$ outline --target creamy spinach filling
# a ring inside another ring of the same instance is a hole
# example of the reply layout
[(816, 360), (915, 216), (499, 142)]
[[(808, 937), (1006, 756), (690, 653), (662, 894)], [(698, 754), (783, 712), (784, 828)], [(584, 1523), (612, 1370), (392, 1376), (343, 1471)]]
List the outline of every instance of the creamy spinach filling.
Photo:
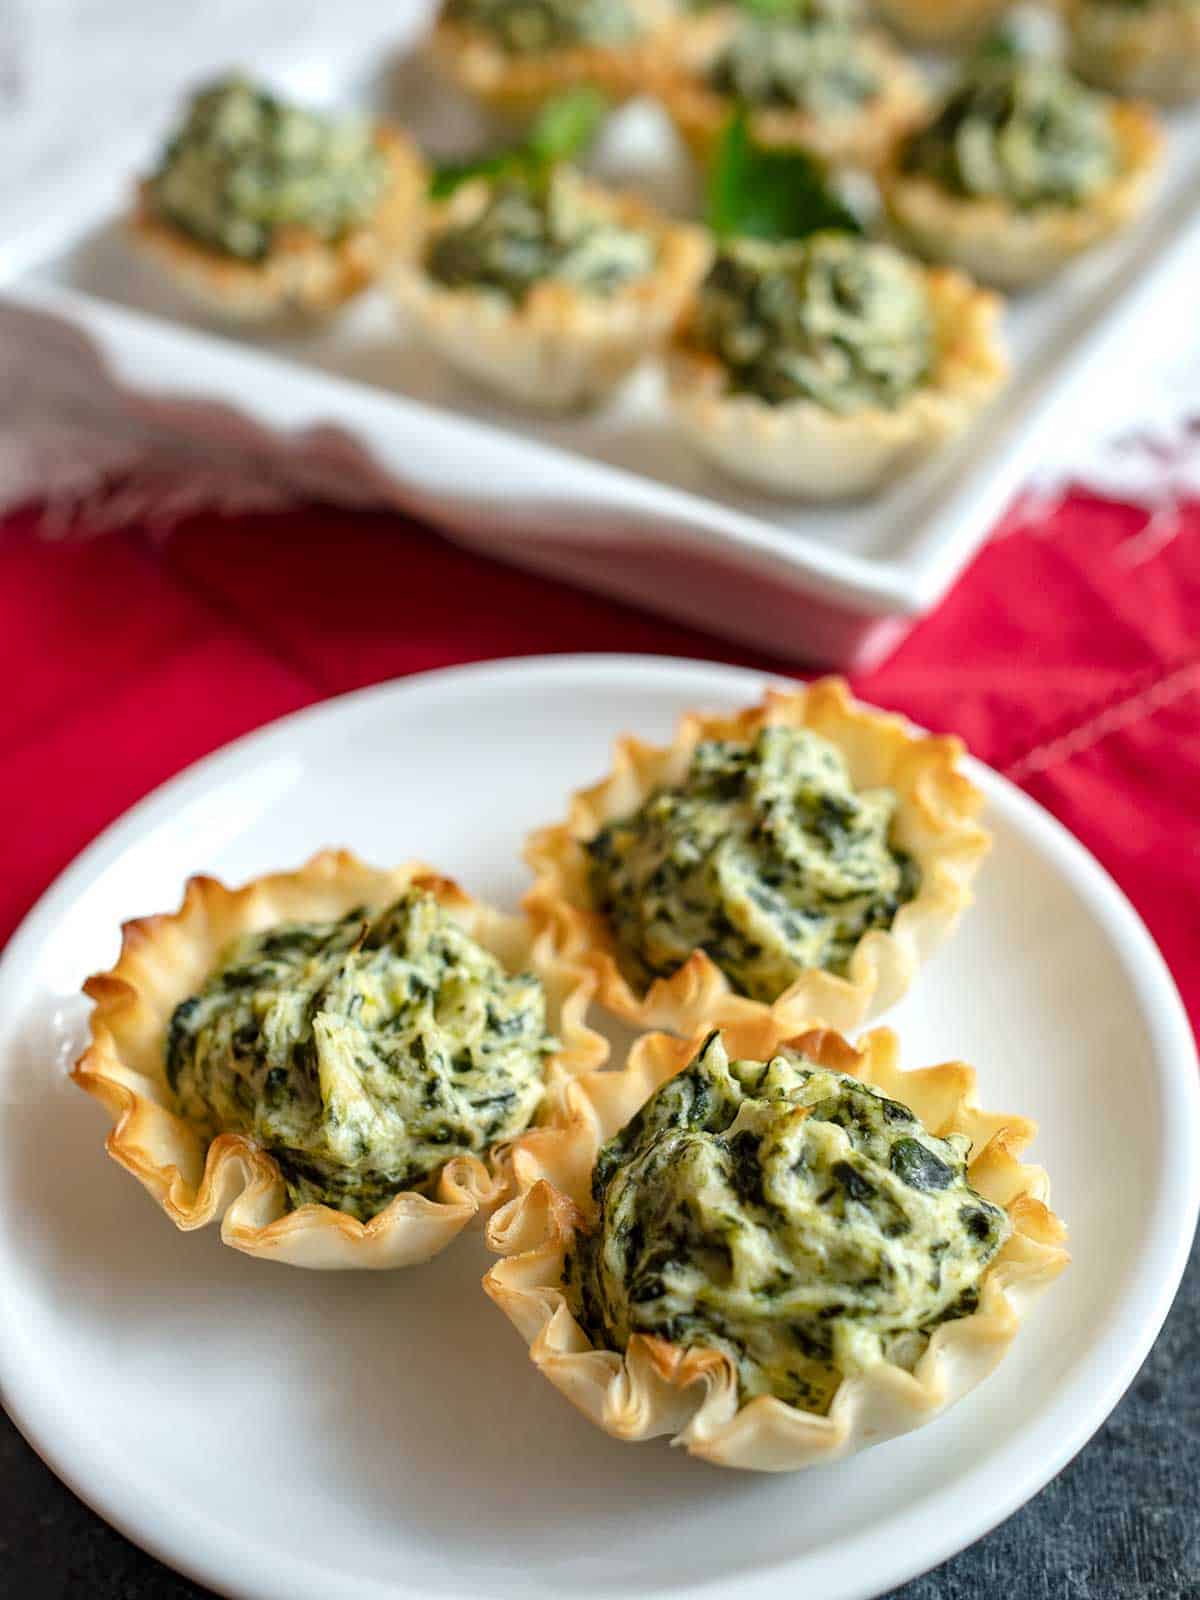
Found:
[(475, 27), (489, 34), (509, 55), (532, 55), (555, 49), (583, 45), (619, 45), (635, 37), (641, 31), (639, 17), (629, 0), (449, 0), (445, 14), (452, 20)]
[(1024, 210), (1050, 204), (1073, 206), (1082, 204), (1115, 177), (1120, 157), (1106, 98), (1089, 90), (1053, 62), (1020, 58), (980, 60), (952, 90), (934, 121), (909, 139), (900, 155), (904, 171), (927, 178), (950, 194), (966, 198), (996, 197)]
[(482, 207), (470, 218), (450, 223), (434, 235), (426, 254), (426, 269), (433, 279), (449, 288), (492, 289), (519, 304), (536, 284), (549, 280), (566, 283), (587, 294), (604, 297), (653, 269), (657, 254), (654, 240), (644, 233), (615, 223), (584, 191), (577, 177), (570, 169), (558, 168), (547, 174), (515, 175), (498, 180), (488, 190)]
[(890, 789), (854, 790), (841, 752), (812, 731), (768, 725), (752, 742), (710, 741), (697, 745), (683, 783), (654, 793), (635, 814), (610, 823), (587, 844), (592, 899), (612, 931), (620, 967), (637, 990), (676, 970), (696, 948), (705, 951), (740, 993), (770, 1003), (807, 968), (843, 973), (861, 936), (870, 929), (887, 927), (920, 884), (914, 861), (890, 839), (898, 799)]
[(166, 1040), (166, 1073), (180, 1113), (209, 1136), (228, 1131), (250, 1135), (278, 1160), (293, 1207), (319, 1201), (366, 1221), (403, 1189), (429, 1187), (446, 1161), (520, 1132), (529, 1124), (543, 1094), (545, 1060), (558, 1046), (547, 1030), (546, 998), (541, 983), (532, 973), (511, 975), (426, 892), (415, 888), (383, 910), (354, 909), (338, 922), (283, 924), (237, 940), (198, 993), (175, 1008)]
[(890, 789), (854, 789), (840, 750), (805, 727), (766, 726), (752, 742), (715, 738), (697, 745), (682, 784), (657, 791), (633, 814), (605, 826), (587, 845), (591, 897), (610, 927), (621, 969), (637, 990), (675, 971), (694, 950), (705, 950), (739, 993), (769, 1003), (810, 967), (843, 974), (862, 933), (887, 926), (917, 891), (920, 875), (913, 859), (890, 841), (897, 798)]
[(655, 792), (634, 814), (610, 823), (587, 843), (591, 897), (609, 925), (622, 970), (638, 990), (676, 970), (694, 950), (705, 950), (739, 993), (769, 1003), (810, 967), (843, 974), (863, 933), (888, 926), (921, 884), (917, 866), (890, 838), (897, 801), (892, 789), (854, 789), (841, 750), (806, 728), (767, 725), (752, 742), (715, 738), (697, 745), (682, 784)]
[(808, 4), (788, 8), (777, 18), (745, 17), (708, 67), (707, 80), (712, 89), (756, 107), (770, 107), (800, 111), (818, 118), (830, 118), (855, 112), (878, 94), (881, 86), (878, 70), (844, 7), (831, 6), (828, 0), (809, 0)]
[(982, 1277), (1011, 1230), (1005, 1213), (973, 1190), (966, 1176), (970, 1142), (961, 1134), (937, 1138), (904, 1106), (854, 1079), (784, 1051), (768, 1062), (729, 1060), (719, 1035), (714, 1033), (691, 1065), (665, 1084), (598, 1155), (591, 1184), (598, 1212), (594, 1226), (577, 1234), (563, 1272), (569, 1306), (594, 1344), (621, 1351), (634, 1333), (726, 1352), (736, 1367), (742, 1400), (769, 1394), (809, 1411), (824, 1413), (841, 1380), (885, 1360), (912, 1369), (936, 1326), (977, 1310)]
[(301, 227), (323, 241), (334, 241), (372, 216), (388, 185), (388, 167), (368, 126), (354, 119), (330, 118), (285, 103), (236, 75), (198, 92), (148, 184), (151, 202), (159, 214), (209, 247), (241, 260), (260, 261), (268, 255), (280, 229)]
[(733, 391), (751, 394), (773, 405), (804, 399), (840, 415), (872, 408), (895, 409), (928, 378), (935, 358), (933, 326), (923, 277), (919, 269), (890, 247), (841, 233), (825, 232), (802, 241), (779, 244), (741, 239), (724, 246), (703, 282), (687, 333), (691, 345), (720, 359)]

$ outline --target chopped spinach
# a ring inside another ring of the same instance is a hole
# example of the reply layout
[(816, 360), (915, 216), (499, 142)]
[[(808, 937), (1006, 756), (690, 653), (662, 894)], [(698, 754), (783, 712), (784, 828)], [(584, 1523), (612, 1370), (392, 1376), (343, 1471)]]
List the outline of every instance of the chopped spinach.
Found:
[[(843, 972), (860, 937), (871, 928), (886, 927), (920, 884), (915, 864), (889, 838), (897, 799), (890, 790), (853, 790), (842, 755), (826, 740), (807, 730), (775, 726), (763, 729), (753, 742), (713, 741), (697, 745), (683, 783), (650, 796), (636, 814), (610, 823), (587, 845), (592, 898), (612, 929), (623, 972), (641, 989), (656, 975), (673, 973), (695, 949), (704, 949), (740, 992), (770, 1002), (808, 967)], [(830, 805), (836, 806), (838, 828), (829, 828)]]
[(797, 111), (824, 121), (855, 113), (881, 91), (880, 69), (863, 41), (863, 34), (845, 14), (845, 8), (811, 1), (805, 6), (794, 5), (770, 17), (752, 13), (741, 20), (709, 66), (706, 80), (716, 91), (750, 107), (770, 107)]
[[(835, 414), (899, 407), (927, 378), (935, 355), (928, 294), (920, 270), (892, 248), (841, 232), (823, 232), (801, 241), (773, 245), (746, 239), (724, 245), (702, 285), (687, 332), (689, 344), (720, 359), (732, 391), (750, 394), (772, 405), (805, 400)], [(808, 827), (835, 847), (839, 836), (854, 821), (845, 796), (834, 793), (818, 800)]]
[(903, 171), (928, 179), (948, 193), (965, 198), (998, 197), (1025, 211), (1048, 205), (1079, 206), (1112, 180), (1120, 158), (1106, 98), (1086, 88), (1055, 62), (1018, 54), (985, 55), (973, 63), (953, 86), (933, 121), (909, 137), (900, 154)]
[(945, 1189), (954, 1179), (954, 1169), (923, 1144), (913, 1138), (902, 1138), (892, 1147), (890, 1162), (892, 1171), (912, 1188), (922, 1190)]
[(260, 261), (269, 254), (281, 230), (300, 227), (322, 240), (333, 241), (367, 220), (377, 207), (388, 184), (388, 167), (369, 126), (352, 119), (327, 117), (289, 104), (236, 74), (201, 90), (193, 99), (149, 183), (149, 195), (158, 213), (208, 246), (238, 259)]

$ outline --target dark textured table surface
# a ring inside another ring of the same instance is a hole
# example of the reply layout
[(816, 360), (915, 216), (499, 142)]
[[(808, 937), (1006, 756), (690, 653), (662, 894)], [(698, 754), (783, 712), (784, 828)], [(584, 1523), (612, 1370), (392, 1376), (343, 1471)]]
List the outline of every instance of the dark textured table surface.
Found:
[[(893, 1600), (1200, 1600), (1200, 1247), (1197, 1243), (1179, 1298), (1150, 1358), (1115, 1413), (1089, 1445), (1040, 1495), (990, 1535), (938, 1569), (895, 1592)], [(47, 1600), (199, 1600), (208, 1592), (174, 1575), (101, 1522), (44, 1467), (6, 1418), (0, 1426), (0, 1596)]]

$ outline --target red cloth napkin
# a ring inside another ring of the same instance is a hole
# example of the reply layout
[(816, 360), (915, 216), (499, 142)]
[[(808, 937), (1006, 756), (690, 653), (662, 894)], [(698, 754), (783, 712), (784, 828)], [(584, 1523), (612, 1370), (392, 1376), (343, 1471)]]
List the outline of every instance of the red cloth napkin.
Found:
[[(0, 525), (0, 824), (6, 867), (0, 879), (0, 940), (76, 852), (147, 791), (201, 755), (272, 718), (333, 694), (410, 672), (474, 659), (565, 651), (638, 651), (714, 658), (778, 670), (780, 664), (640, 611), (470, 555), (395, 516), (314, 508), (301, 514), (195, 520), (160, 542), (138, 529), (48, 543), (31, 511)], [(903, 711), (927, 727), (961, 733), (976, 754), (1015, 780), (1055, 813), (1105, 864), (1140, 910), (1170, 962), (1196, 1024), (1200, 1011), (1200, 507), (1184, 511), (1173, 541), (1158, 549), (1145, 538), (1141, 513), (1078, 497), (1033, 523), (1013, 519), (982, 553), (945, 603), (882, 668), (854, 682), (862, 697)]]

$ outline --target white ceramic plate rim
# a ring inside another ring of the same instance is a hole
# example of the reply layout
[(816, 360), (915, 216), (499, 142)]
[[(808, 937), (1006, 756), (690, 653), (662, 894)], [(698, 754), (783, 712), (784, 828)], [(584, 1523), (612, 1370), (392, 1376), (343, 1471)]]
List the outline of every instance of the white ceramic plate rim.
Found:
[[(824, 1553), (810, 1553), (737, 1579), (738, 1600), (767, 1600), (801, 1572), (820, 1600), (869, 1600), (949, 1558), (1003, 1521), (1054, 1477), (1099, 1428), (1135, 1376), (1167, 1315), (1185, 1267), (1200, 1208), (1200, 1076), (1190, 1024), (1166, 964), (1134, 908), (1091, 854), (1031, 798), (979, 762), (970, 769), (992, 806), (1032, 839), (1059, 868), (1122, 957), (1145, 1016), (1162, 1095), (1160, 1179), (1132, 1286), (1093, 1335), (1092, 1348), (1042, 1419), (940, 1494), (940, 1515), (912, 1525), (912, 1511), (901, 1512)], [(60, 876), (22, 922), (0, 960), (0, 1006), (19, 985), (21, 971), (66, 908), (147, 829), (179, 807), (263, 756), (303, 725), (307, 731), (371, 700), (417, 695), (452, 678), (464, 693), (498, 678), (520, 693), (544, 679), (573, 681), (582, 692), (600, 682), (654, 676), (657, 688), (674, 687), (692, 701), (735, 693), (750, 699), (769, 679), (745, 669), (651, 655), (568, 655), (521, 658), (435, 670), (341, 696), (277, 720), (206, 757), (154, 791), (101, 834)], [(162, 1492), (151, 1494), (92, 1437), (73, 1433), (36, 1371), (23, 1369), (5, 1329), (0, 1306), (0, 1397), (16, 1425), (47, 1464), (89, 1506), (137, 1544), (190, 1578), (240, 1600), (324, 1600), (344, 1582), (344, 1572), (296, 1560), (213, 1521)], [(360, 1600), (393, 1600), (418, 1592), (404, 1585), (355, 1579)], [(679, 1600), (714, 1594), (729, 1579), (717, 1578), (654, 1592)], [(462, 1595), (484, 1600), (477, 1583)]]

